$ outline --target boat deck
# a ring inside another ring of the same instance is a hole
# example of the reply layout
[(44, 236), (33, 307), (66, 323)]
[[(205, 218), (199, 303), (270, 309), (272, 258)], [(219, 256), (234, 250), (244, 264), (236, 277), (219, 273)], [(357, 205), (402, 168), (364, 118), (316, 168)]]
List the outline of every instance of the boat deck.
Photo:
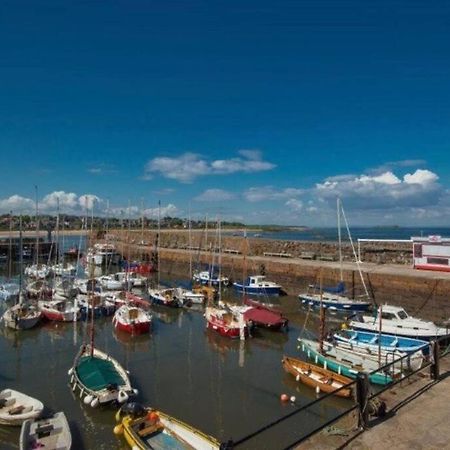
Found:
[(120, 386), (125, 384), (123, 379), (119, 374), (111, 361), (89, 356), (82, 356), (77, 367), (77, 373), (80, 380), (87, 388), (94, 391), (98, 391), (103, 389), (110, 385), (115, 385)]

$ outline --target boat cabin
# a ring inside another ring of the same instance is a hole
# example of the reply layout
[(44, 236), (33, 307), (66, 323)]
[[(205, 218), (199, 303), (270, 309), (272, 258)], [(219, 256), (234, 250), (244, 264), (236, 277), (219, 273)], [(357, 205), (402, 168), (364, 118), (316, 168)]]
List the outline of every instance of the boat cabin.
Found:
[(269, 287), (273, 285), (273, 283), (266, 281), (266, 277), (261, 275), (255, 275), (257, 276), (252, 276), (248, 277), (247, 282), (247, 286)]

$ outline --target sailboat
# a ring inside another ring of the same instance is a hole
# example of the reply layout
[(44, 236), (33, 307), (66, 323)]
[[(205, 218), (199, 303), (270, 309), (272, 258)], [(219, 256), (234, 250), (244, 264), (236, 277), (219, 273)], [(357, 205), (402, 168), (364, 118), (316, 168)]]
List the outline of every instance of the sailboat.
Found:
[[(137, 394), (137, 390), (132, 388), (127, 371), (112, 357), (94, 346), (94, 308), (87, 312), (91, 314), (90, 339), (90, 343), (82, 345), (74, 360), (74, 362), (68, 373), (72, 390), (74, 393), (78, 388), (80, 398), (83, 398), (84, 404), (95, 407), (101, 404), (117, 401), (119, 403), (124, 403), (132, 396)], [(93, 291), (89, 294), (93, 297)], [(93, 271), (93, 264), (90, 271)]]
[(15, 305), (7, 309), (3, 315), (3, 320), (6, 327), (16, 330), (24, 330), (32, 328), (37, 325), (41, 318), (41, 312), (33, 305), (28, 302), (27, 301), (22, 290), (22, 276), (23, 264), (22, 241), (22, 218), (20, 215), (20, 231), (19, 244), (20, 262), (19, 285), (18, 303)]
[[(225, 304), (221, 300), (221, 287), (219, 284), (219, 299), (218, 306), (213, 306), (210, 301), (205, 310), (205, 316), (207, 323), (207, 328), (216, 332), (225, 337), (232, 338), (239, 338), (244, 341), (249, 334), (249, 330), (241, 307), (231, 307)], [(218, 221), (219, 250), (221, 247), (220, 221)], [(219, 260), (219, 262), (219, 272), (221, 265)], [(219, 259), (221, 255), (219, 252)]]
[[(327, 309), (337, 311), (367, 311), (372, 306), (372, 302), (368, 300), (369, 294), (360, 268), (360, 264), (355, 251), (348, 224), (340, 199), (337, 197), (337, 216), (338, 238), (339, 257), (340, 267), (340, 281), (337, 287), (333, 288), (321, 288), (319, 293), (317, 285), (310, 285), (307, 293), (300, 293), (298, 297), (302, 304), (309, 306), (318, 307), (321, 305)], [(345, 221), (345, 223), (360, 277), (365, 293), (362, 298), (367, 300), (358, 299), (352, 299), (345, 295), (345, 286), (343, 279), (341, 226), (341, 214)]]

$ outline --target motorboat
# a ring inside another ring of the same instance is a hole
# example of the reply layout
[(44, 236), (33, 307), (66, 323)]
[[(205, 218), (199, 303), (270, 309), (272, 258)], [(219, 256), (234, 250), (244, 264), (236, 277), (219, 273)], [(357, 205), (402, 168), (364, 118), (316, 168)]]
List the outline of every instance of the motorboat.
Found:
[[(381, 332), (387, 334), (404, 337), (415, 338), (425, 340), (431, 340), (446, 336), (450, 336), (450, 329), (439, 327), (430, 321), (426, 321), (408, 315), (404, 308), (391, 305), (383, 305), (381, 308), (381, 321), (379, 315), (379, 310), (375, 311), (373, 315), (368, 315), (356, 316), (349, 323), (350, 328), (361, 331)], [(380, 321), (381, 323), (381, 331), (380, 328)]]
[(225, 276), (210, 272), (209, 270), (204, 271), (194, 272), (193, 276), (193, 280), (203, 285), (224, 286), (228, 286), (230, 282), (229, 278)]
[(265, 276), (261, 275), (252, 275), (254, 276), (249, 276), (245, 282), (234, 282), (233, 285), (235, 289), (239, 292), (244, 292), (245, 294), (262, 295), (280, 295), (281, 290), (281, 286), (271, 281), (267, 281)]
[(115, 329), (134, 335), (144, 334), (150, 331), (152, 321), (152, 317), (150, 313), (139, 307), (126, 304), (117, 309), (114, 315), (112, 322)]

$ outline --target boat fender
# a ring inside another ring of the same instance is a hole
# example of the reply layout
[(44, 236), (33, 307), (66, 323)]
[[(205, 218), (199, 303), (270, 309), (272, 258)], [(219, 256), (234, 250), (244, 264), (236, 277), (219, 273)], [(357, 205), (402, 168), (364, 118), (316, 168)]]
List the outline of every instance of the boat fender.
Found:
[(92, 408), (96, 408), (99, 404), (99, 399), (96, 397), (95, 397), (90, 404), (90, 405)]
[(71, 376), (73, 372), (73, 367), (68, 370), (68, 375)]
[(116, 425), (113, 429), (113, 431), (115, 435), (119, 435), (123, 434), (123, 425), (121, 424)]
[(76, 382), (75, 382), (72, 387), (72, 391), (75, 392), (77, 386)]
[(298, 374), (295, 379), (296, 379), (297, 383), (300, 379), (300, 377)]
[(81, 387), (79, 396), (81, 399), (84, 393), (84, 389), (82, 388)]
[(74, 380), (74, 376), (73, 373), (70, 379), (70, 383), (72, 384)]
[(296, 397), (295, 396), (291, 396), (290, 399), (291, 403), (295, 403), (296, 399)]
[(287, 394), (283, 394), (280, 396), (280, 400), (283, 402), (287, 402), (289, 400), (289, 396)]
[(84, 404), (88, 405), (89, 404), (93, 401), (94, 397), (91, 395), (87, 395), (84, 399), (84, 401), (83, 399)]
[(124, 391), (123, 390), (119, 390), (118, 397), (117, 399), (119, 403), (123, 403), (127, 401), (129, 398), (128, 394)]
[(134, 388), (133, 391), (133, 395), (137, 396), (139, 393), (138, 389)]
[(317, 395), (321, 394), (320, 393), (320, 387), (318, 386), (317, 385), (315, 390)]

